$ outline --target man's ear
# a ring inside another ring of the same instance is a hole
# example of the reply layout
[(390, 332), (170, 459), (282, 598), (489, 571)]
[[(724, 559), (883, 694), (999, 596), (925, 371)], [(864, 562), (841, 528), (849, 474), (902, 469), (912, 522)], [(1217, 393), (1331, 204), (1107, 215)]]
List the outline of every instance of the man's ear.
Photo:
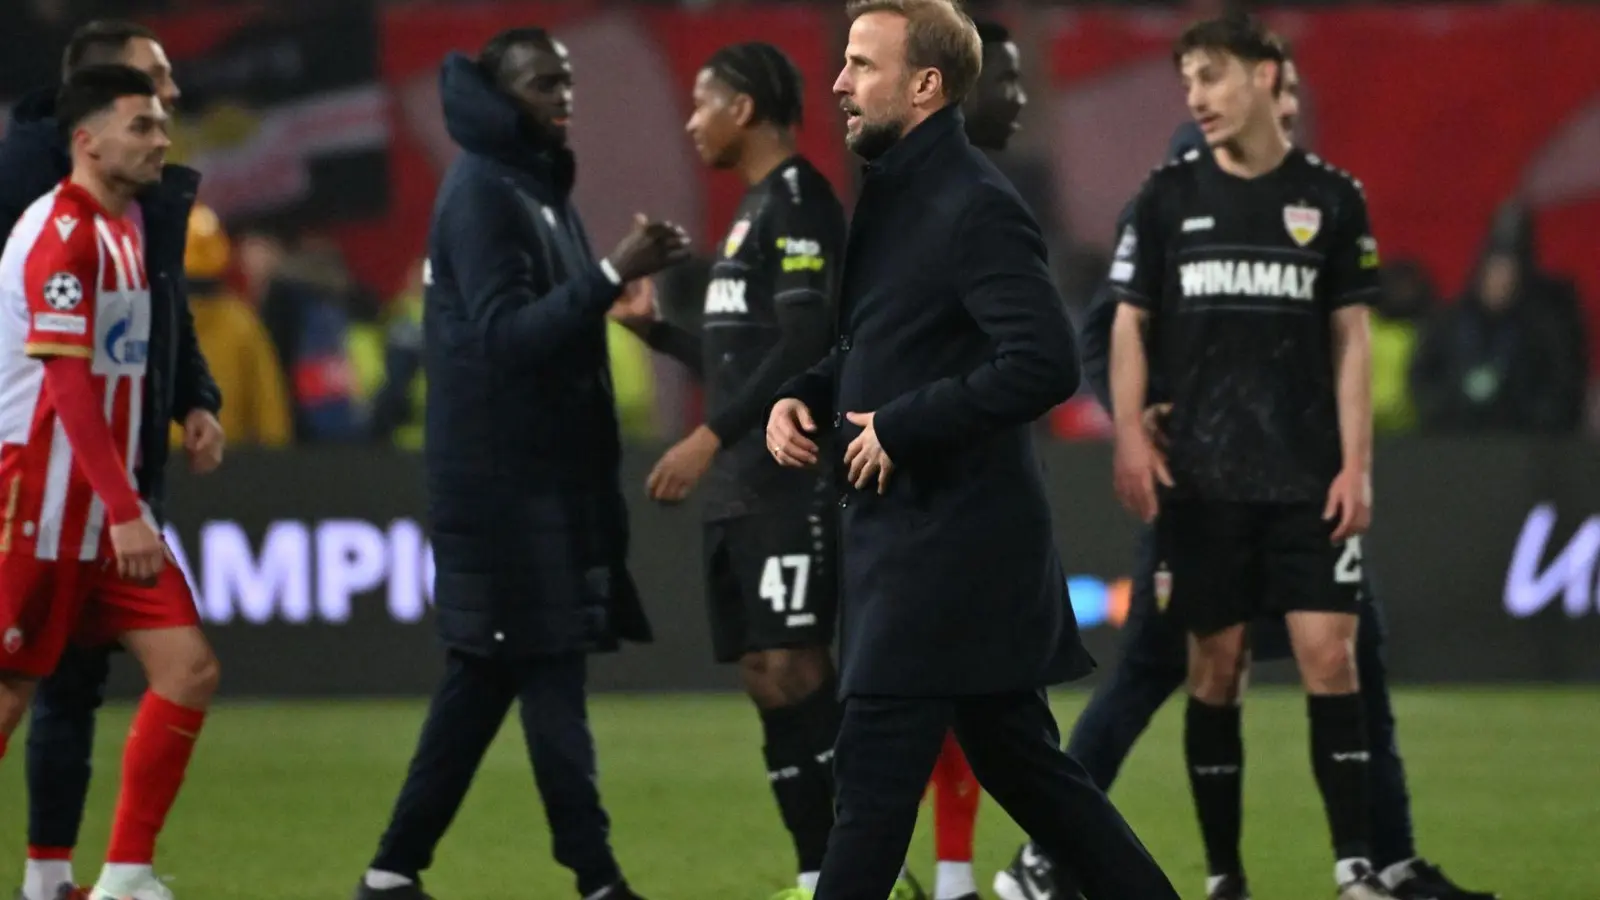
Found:
[(914, 90), (912, 100), (914, 105), (923, 106), (930, 106), (944, 101), (944, 86), (941, 72), (935, 68), (926, 68), (918, 71), (912, 75)]
[(742, 128), (747, 127), (753, 122), (755, 113), (753, 99), (747, 94), (740, 93), (735, 95), (729, 103), (729, 111), (734, 121)]

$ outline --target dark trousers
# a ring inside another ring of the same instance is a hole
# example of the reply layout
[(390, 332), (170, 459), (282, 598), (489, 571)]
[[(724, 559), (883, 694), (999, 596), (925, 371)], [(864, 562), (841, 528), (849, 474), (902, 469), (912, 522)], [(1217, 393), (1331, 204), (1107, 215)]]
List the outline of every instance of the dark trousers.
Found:
[(883, 900), (893, 887), (912, 836), (922, 796), (947, 732), (953, 728), (981, 786), (1053, 858), (1062, 860), (1083, 878), (1083, 893), (1090, 900), (1177, 900), (1172, 885), (1101, 789), (1096, 787), (1083, 768), (1061, 750), (1059, 732), (1042, 691), (945, 699), (848, 697), (835, 751), (836, 803), (838, 816), (831, 833), (816, 895), (817, 900)]
[[(1109, 790), (1132, 747), (1164, 702), (1185, 684), (1187, 646), (1184, 631), (1158, 611), (1153, 586), (1155, 563), (1153, 532), (1147, 530), (1139, 549), (1130, 616), (1123, 634), (1121, 659), (1100, 684), (1072, 730), (1067, 749), (1102, 789)], [(1384, 655), (1385, 626), (1369, 582), (1366, 587), (1357, 642), (1357, 661), (1369, 740), (1374, 864), (1384, 866), (1416, 856), (1405, 768), (1399, 752)], [(1257, 626), (1257, 658), (1283, 655), (1288, 649), (1285, 641), (1265, 627)]]
[(586, 657), (578, 655), (507, 661), (450, 653), (445, 676), (435, 692), (411, 766), (371, 867), (415, 878), (430, 866), (435, 849), (458, 811), (485, 754), (514, 701), (520, 699), (522, 728), (552, 837), (555, 860), (575, 873), (580, 896), (595, 893), (622, 878), (609, 844), (609, 821), (598, 794), (595, 750), (586, 715)]
[(69, 646), (53, 674), (40, 682), (33, 704), (26, 750), (26, 774), (29, 804), (28, 844), (35, 847), (72, 848), (77, 844), (90, 779), (95, 727), (95, 714), (104, 701), (111, 649), (90, 650)]

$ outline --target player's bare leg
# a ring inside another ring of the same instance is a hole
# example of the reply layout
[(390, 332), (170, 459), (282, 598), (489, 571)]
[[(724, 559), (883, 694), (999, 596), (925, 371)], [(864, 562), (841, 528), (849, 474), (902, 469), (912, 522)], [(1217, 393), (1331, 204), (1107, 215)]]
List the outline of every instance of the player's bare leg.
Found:
[(121, 642), (145, 669), (148, 685), (131, 727), (123, 759), (122, 779), (106, 864), (90, 900), (168, 900), (173, 895), (154, 875), (152, 865), (156, 840), (179, 791), (205, 715), (220, 680), (220, 665), (199, 627), (187, 626), (127, 632)]
[(1314, 771), (1327, 814), (1336, 858), (1335, 879), (1345, 900), (1391, 897), (1371, 869), (1369, 761), (1368, 738), (1355, 656), (1355, 643), (1359, 619), (1353, 614), (1313, 611), (1289, 612), (1287, 619), (1293, 650), (1307, 694)]
[(1244, 900), (1249, 896), (1239, 849), (1242, 827), (1242, 777), (1243, 755), (1240, 706), (1249, 662), (1247, 632), (1243, 625), (1235, 625), (1203, 636), (1191, 634), (1189, 640), (1188, 704), (1186, 710), (1184, 740), (1186, 764), (1208, 862), (1207, 896), (1213, 900)]

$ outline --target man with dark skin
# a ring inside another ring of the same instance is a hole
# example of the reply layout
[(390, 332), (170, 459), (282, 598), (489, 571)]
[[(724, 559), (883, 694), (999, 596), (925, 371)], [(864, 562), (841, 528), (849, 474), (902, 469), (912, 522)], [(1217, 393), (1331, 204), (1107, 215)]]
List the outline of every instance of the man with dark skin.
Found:
[(424, 356), (429, 377), (424, 446), (429, 518), (434, 533), (436, 619), (448, 661), (387, 831), (355, 894), (358, 900), (425, 900), (420, 881), (513, 702), (521, 700), (520, 718), (558, 861), (575, 874), (577, 894), (587, 900), (635, 900), (609, 845), (609, 820), (599, 797), (595, 751), (586, 713), (586, 656), (652, 637), (627, 565), (627, 512), (619, 484), (621, 442), (609, 375), (605, 320), (629, 285), (687, 258), (687, 238), (679, 227), (641, 216), (611, 255), (596, 261), (570, 196), (577, 167), (566, 141), (574, 78), (565, 47), (541, 28), (515, 28), (491, 38), (475, 60), (453, 53), (442, 64), (440, 91), (446, 126), (462, 151), (439, 185), (424, 272)]

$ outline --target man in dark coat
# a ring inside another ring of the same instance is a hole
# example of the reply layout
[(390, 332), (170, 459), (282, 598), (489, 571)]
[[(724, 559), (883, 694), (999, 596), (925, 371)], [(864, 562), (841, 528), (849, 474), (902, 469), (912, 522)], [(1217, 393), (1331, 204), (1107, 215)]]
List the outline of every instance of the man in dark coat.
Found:
[(620, 439), (609, 374), (605, 318), (627, 285), (686, 257), (686, 236), (674, 225), (641, 221), (608, 258), (596, 263), (570, 196), (576, 167), (565, 141), (573, 79), (565, 48), (541, 29), (521, 27), (494, 37), (475, 61), (454, 53), (442, 65), (440, 88), (447, 129), (463, 150), (437, 192), (424, 279), (424, 354), (429, 377), (424, 446), (436, 579), (437, 623), (449, 657), (408, 775), (376, 857), (357, 890), (357, 898), (423, 899), (419, 881), (513, 701), (521, 698), (523, 729), (560, 862), (574, 872), (581, 897), (609, 900), (634, 898), (609, 847), (609, 822), (598, 795), (594, 746), (585, 718), (586, 653), (616, 650), (620, 639), (647, 643), (652, 634), (626, 566), (628, 523), (619, 481)]
[(833, 428), (845, 446), (841, 500), (843, 722), (835, 751), (838, 814), (817, 888), (816, 900), (881, 900), (892, 887), (909, 843), (921, 795), (948, 729), (953, 727), (980, 783), (1040, 845), (1084, 873), (1089, 898), (1176, 899), (1172, 886), (1101, 790), (1062, 750), (1043, 687), (1086, 675), (1093, 665), (1078, 639), (1030, 430), (1033, 421), (1073, 393), (1079, 381), (1071, 328), (1048, 271), (1039, 227), (1008, 181), (967, 140), (958, 106), (981, 70), (981, 41), (971, 21), (944, 0), (869, 0), (854, 5), (845, 66), (834, 87), (847, 114), (847, 143), (869, 163), (847, 242), (840, 299), (840, 335), (830, 356), (782, 390), (769, 418), (768, 447), (780, 464), (815, 465), (817, 424)]
[[(151, 290), (151, 328), (136, 485), (158, 522), (164, 520), (164, 471), (169, 452), (169, 422), (181, 424), (192, 467), (199, 472), (212, 472), (221, 462), (224, 439), (216, 417), (222, 399), (198, 345), (188, 304), (183, 264), (189, 216), (199, 186), (200, 174), (182, 165), (165, 165), (161, 183), (138, 197)], [(95, 713), (103, 700), (111, 649), (72, 648), (65, 653), (54, 674), (40, 683), (32, 711), (26, 759), (29, 796), (29, 858), (21, 900), (51, 900), (72, 889), (71, 853), (77, 842), (90, 777)], [(67, 141), (55, 117), (55, 88), (27, 94), (13, 109), (12, 120), (0, 145), (0, 238), (9, 233), (26, 208), (69, 176), (71, 165)], [(163, 106), (170, 108), (179, 95), (166, 54), (152, 31), (128, 22), (96, 21), (75, 31), (63, 55), (63, 77), (87, 65), (119, 63), (144, 71), (155, 81)]]

